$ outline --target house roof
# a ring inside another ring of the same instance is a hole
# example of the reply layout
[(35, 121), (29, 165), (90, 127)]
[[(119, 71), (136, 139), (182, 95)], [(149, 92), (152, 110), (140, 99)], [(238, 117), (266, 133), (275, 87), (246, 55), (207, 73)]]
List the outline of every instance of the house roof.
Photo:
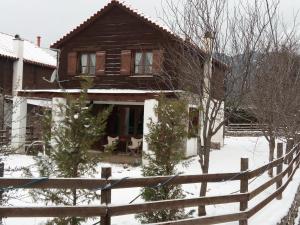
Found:
[[(24, 61), (29, 63), (36, 64), (49, 67), (56, 67), (56, 59), (45, 50), (39, 47), (31, 42), (27, 40), (24, 40)], [(17, 53), (14, 51), (13, 42), (15, 38), (14, 36), (0, 32), (0, 57), (5, 57), (13, 59), (18, 59)]]
[(129, 5), (124, 3), (117, 0), (110, 0), (112, 1), (98, 11), (92, 16), (79, 25), (75, 28), (65, 35), (60, 39), (51, 45), (51, 47), (55, 48), (59, 48), (63, 43), (71, 38), (83, 30), (112, 8), (114, 7), (118, 7), (124, 10), (138, 19), (144, 22), (149, 25), (155, 29), (167, 34), (177, 39), (180, 38), (177, 36), (165, 26), (163, 25), (151, 18), (146, 16), (134, 9), (130, 6)]
[[(124, 10), (138, 19), (152, 27), (157, 30), (162, 32), (163, 33), (176, 40), (185, 41), (184, 39), (177, 35), (173, 32), (166, 26), (160, 23), (152, 18), (146, 16), (142, 13), (128, 5), (123, 2), (121, 2), (117, 0), (111, 0), (111, 2), (106, 5), (89, 18), (72, 30), (65, 35), (57, 41), (50, 46), (53, 48), (58, 48), (64, 43), (82, 31), (90, 25), (100, 17), (108, 11), (114, 7), (118, 7)], [(213, 62), (222, 67), (227, 68), (228, 68), (227, 65), (220, 61), (215, 58), (213, 58)], [(194, 46), (198, 49), (201, 54), (206, 54), (204, 50), (199, 47), (192, 44)]]

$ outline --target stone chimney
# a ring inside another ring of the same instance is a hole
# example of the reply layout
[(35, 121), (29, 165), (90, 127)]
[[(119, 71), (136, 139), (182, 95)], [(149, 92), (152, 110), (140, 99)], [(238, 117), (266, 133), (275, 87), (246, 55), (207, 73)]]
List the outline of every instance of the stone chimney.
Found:
[(205, 54), (204, 61), (204, 83), (207, 94), (210, 92), (210, 86), (212, 74), (212, 58), (213, 48), (214, 34), (215, 33), (207, 31), (209, 32), (205, 32), (204, 39), (204, 47), (206, 55)]
[(39, 48), (41, 45), (41, 36), (37, 36), (36, 43), (36, 44)]
[(13, 66), (13, 85), (12, 95), (15, 96), (17, 95), (17, 91), (22, 89), (23, 77), (23, 65), (24, 47), (24, 40), (20, 38), (20, 36), (19, 35), (15, 35), (15, 37), (13, 40), (13, 46), (14, 52), (15, 52), (18, 59), (14, 61)]

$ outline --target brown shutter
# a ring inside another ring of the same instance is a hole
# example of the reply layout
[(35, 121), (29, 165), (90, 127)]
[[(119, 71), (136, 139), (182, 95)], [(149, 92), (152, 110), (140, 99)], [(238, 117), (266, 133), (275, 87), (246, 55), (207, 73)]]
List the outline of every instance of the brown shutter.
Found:
[(77, 53), (75, 52), (72, 52), (68, 53), (68, 71), (67, 69), (68, 75), (76, 75), (77, 69)]
[(163, 50), (153, 50), (153, 74), (160, 74), (162, 70), (163, 54)]
[(96, 75), (105, 75), (105, 66), (106, 56), (106, 52), (104, 51), (100, 51), (96, 52)]
[(130, 75), (131, 71), (131, 60), (132, 56), (131, 55), (131, 51), (129, 50), (122, 50), (121, 53), (121, 67), (120, 74), (123, 75)]

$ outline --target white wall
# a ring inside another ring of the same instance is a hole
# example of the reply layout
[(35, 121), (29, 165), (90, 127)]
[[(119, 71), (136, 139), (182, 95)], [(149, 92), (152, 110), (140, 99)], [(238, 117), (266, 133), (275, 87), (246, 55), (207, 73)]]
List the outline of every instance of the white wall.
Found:
[[(224, 124), (212, 138), (212, 142), (216, 143), (220, 143), (220, 147), (223, 147), (224, 145)], [(219, 111), (220, 111), (218, 115), (217, 116), (215, 126), (216, 128), (224, 119), (224, 103), (222, 103), (222, 105)]]
[[(220, 145), (220, 147), (223, 147), (224, 145), (224, 124), (212, 138), (212, 142), (221, 144)], [(220, 107), (219, 112), (215, 121), (214, 129), (215, 128), (224, 120), (224, 101)], [(204, 116), (202, 112), (202, 117), (200, 119), (202, 122), (203, 125)], [(203, 132), (203, 128), (201, 126), (201, 132)], [(206, 103), (202, 104), (205, 105), (206, 105)], [(211, 108), (213, 107), (212, 105)], [(210, 111), (209, 114), (210, 116)]]
[[(158, 101), (154, 99), (148, 99), (150, 100), (145, 100), (144, 105), (144, 114), (143, 133), (143, 147), (142, 145), (143, 154), (149, 152), (149, 149), (148, 144), (145, 137), (149, 134), (149, 130), (148, 125), (151, 120), (154, 122), (157, 122), (158, 120), (157, 116), (155, 115), (154, 108), (158, 105)], [(147, 163), (143, 157), (143, 164)]]
[(197, 138), (187, 138), (186, 151), (185, 156), (188, 157), (194, 156), (197, 155)]
[[(65, 107), (67, 103), (66, 99), (64, 98), (53, 98), (52, 101), (52, 120), (53, 124), (51, 133), (52, 132), (53, 132), (58, 129), (59, 129), (61, 125), (61, 121), (65, 118)], [(55, 147), (57, 143), (56, 143), (54, 135), (52, 133), (51, 138), (51, 144), (54, 149)]]
[(17, 96), (13, 97), (13, 112), (12, 116), (11, 137), (11, 147), (19, 153), (24, 153), (25, 151), (26, 128), (27, 110), (27, 103), (26, 98)]

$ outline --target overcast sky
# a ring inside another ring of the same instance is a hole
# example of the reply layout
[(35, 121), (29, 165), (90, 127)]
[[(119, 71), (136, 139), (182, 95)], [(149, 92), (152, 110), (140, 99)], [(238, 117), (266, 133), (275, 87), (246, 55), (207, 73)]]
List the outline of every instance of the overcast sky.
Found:
[[(111, 0), (0, 0), (0, 7), (1, 11), (0, 16), (0, 32), (11, 34), (20, 34), (24, 39), (28, 39), (35, 42), (36, 36), (40, 35), (42, 38), (42, 47), (48, 47), (62, 36), (96, 12), (109, 2)], [(144, 14), (156, 19), (160, 16), (161, 2), (162, 0), (124, 0)], [(300, 7), (300, 0), (281, 0), (280, 6), (283, 17), (291, 18), (291, 16), (299, 11)], [(240, 2), (244, 0), (236, 0)]]

